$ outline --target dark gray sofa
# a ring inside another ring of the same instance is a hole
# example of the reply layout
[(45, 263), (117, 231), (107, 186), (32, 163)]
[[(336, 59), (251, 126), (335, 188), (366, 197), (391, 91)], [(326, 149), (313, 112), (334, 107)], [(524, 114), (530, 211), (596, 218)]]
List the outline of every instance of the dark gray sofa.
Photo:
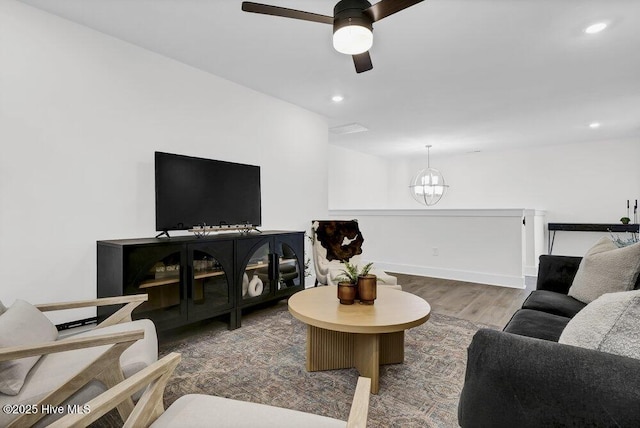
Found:
[[(459, 425), (465, 427), (640, 427), (640, 360), (557, 343), (563, 329), (574, 315), (586, 305), (566, 295), (577, 271), (581, 258), (562, 256), (541, 256), (536, 290), (531, 294), (502, 331), (482, 329), (476, 333), (469, 348), (465, 380), (458, 408)], [(640, 276), (634, 287), (640, 290)]]

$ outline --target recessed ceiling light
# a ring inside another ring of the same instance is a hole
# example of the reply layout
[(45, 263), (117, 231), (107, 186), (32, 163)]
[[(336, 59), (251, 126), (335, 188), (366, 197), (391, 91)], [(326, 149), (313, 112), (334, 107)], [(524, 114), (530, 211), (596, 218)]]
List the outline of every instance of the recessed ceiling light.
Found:
[(595, 129), (599, 128), (601, 125), (601, 124), (597, 122), (592, 122), (594, 123), (590, 123), (589, 126), (590, 128)]
[(602, 31), (606, 28), (608, 24), (604, 22), (600, 22), (591, 25), (587, 27), (584, 31), (585, 33), (590, 34), (594, 34), (598, 33)]
[(343, 101), (344, 99), (345, 98), (341, 95), (335, 95), (331, 98), (333, 102), (338, 103)]

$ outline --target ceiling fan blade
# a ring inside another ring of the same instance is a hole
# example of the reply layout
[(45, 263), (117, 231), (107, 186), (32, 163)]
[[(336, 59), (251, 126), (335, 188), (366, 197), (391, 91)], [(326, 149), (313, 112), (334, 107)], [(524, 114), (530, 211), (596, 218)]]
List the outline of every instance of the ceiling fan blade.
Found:
[(371, 70), (373, 67), (370, 55), (368, 51), (353, 56), (352, 55), (357, 74)]
[(292, 9), (275, 6), (249, 2), (242, 2), (242, 10), (246, 12), (250, 12), (290, 18), (315, 22), (329, 24), (333, 25), (333, 17)]
[(377, 3), (364, 10), (372, 19), (374, 23), (375, 22), (395, 13), (403, 10), (407, 8), (423, 1), (424, 0), (382, 0)]

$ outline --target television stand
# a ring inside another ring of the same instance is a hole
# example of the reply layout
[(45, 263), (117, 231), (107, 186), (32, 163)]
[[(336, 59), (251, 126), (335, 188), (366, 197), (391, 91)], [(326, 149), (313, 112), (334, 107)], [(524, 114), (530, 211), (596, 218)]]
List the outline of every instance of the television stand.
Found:
[[(242, 312), (272, 302), (284, 299), (305, 288), (305, 275), (304, 232), (264, 230), (260, 233), (220, 233), (200, 238), (187, 235), (176, 235), (169, 239), (157, 239), (149, 238), (97, 241), (97, 297), (109, 297), (143, 293), (148, 295), (148, 300), (134, 310), (132, 315), (133, 319), (148, 318), (154, 322), (158, 332), (213, 318), (221, 318), (233, 329), (241, 326)], [(116, 305), (99, 307), (97, 315), (101, 321), (119, 309)]]

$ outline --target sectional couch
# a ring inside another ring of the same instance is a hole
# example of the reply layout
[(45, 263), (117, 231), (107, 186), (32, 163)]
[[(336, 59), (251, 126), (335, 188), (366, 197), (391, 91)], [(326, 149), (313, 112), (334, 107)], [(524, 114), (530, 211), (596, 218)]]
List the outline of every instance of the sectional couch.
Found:
[[(558, 342), (568, 323), (588, 305), (568, 295), (582, 259), (578, 257), (554, 256), (541, 256), (536, 291), (535, 289), (501, 332), (483, 328), (476, 333), (468, 350), (468, 360), (464, 385), (458, 408), (459, 424), (463, 427), (537, 427), (550, 426), (587, 427), (640, 427), (640, 359), (564, 344)], [(631, 292), (635, 297), (633, 305), (637, 322), (628, 331), (630, 343), (638, 347), (640, 320), (637, 316), (640, 293)], [(640, 276), (636, 274), (635, 289), (640, 289)]]

